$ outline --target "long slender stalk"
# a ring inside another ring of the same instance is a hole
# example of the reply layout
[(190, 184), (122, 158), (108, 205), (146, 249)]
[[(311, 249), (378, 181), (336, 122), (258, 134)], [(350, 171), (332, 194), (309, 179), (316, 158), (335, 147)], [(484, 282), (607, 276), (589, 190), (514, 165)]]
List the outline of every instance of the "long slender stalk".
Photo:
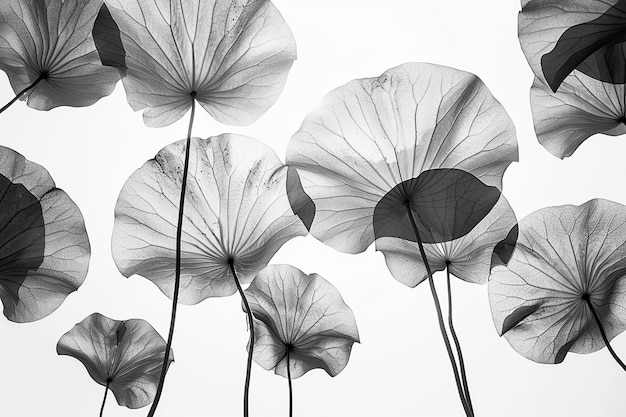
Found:
[(590, 300), (588, 296), (583, 297), (591, 311), (596, 322), (599, 328), (602, 338), (610, 353), (622, 369), (626, 372), (626, 366), (613, 349), (609, 342), (608, 338), (602, 325), (598, 315)]
[(100, 410), (100, 412), (99, 417), (101, 417), (103, 416), (103, 412), (105, 405), (109, 388), (110, 380), (107, 380), (104, 396)]
[(148, 413), (148, 417), (153, 417), (159, 402), (161, 394), (163, 389), (165, 377), (169, 361), (169, 355), (172, 343), (176, 316), (178, 295), (179, 294), (181, 267), (181, 249), (182, 229), (184, 214), (184, 206), (188, 172), (191, 141), (191, 135), (195, 112), (195, 94), (191, 94), (192, 100), (191, 113), (186, 144), (183, 174), (179, 207), (179, 211), (176, 240), (175, 286), (172, 301), (172, 305), (170, 327), (159, 382), (154, 400)]
[(0, 113), (4, 112), (7, 109), (14, 103), (23, 95), (27, 92), (32, 89), (42, 80), (48, 77), (46, 76), (48, 75), (42, 74), (30, 85), (21, 91), (10, 101), (4, 106), (0, 109)]
[(286, 358), (287, 356), (287, 373), (289, 389), (289, 417), (293, 417), (293, 399), (292, 384), (290, 368), (290, 352), (291, 348), (288, 348)]
[(254, 344), (254, 326), (252, 313), (236, 273), (232, 257), (229, 261), (229, 265), (236, 284), (237, 288), (245, 307), (248, 319), (250, 330), (249, 346), (248, 353), (246, 375), (244, 390), (244, 417), (248, 417), (249, 413), (249, 392), (251, 372)]
[(473, 414), (474, 412), (469, 390), (463, 356), (461, 346), (453, 325), (452, 302), (451, 284), (449, 266), (449, 262), (447, 262), (446, 267), (448, 298), (448, 324), (456, 349), (459, 360), (459, 364), (465, 397), (469, 408)]
[(427, 258), (421, 238), (408, 201), (405, 204), (412, 227), (417, 241), (421, 256), (425, 265), (432, 294), (438, 318), (440, 330), (449, 358), (453, 371), (458, 391), (459, 396), (467, 417), (473, 417), (473, 414), (466, 401), (462, 385), (460, 380), (459, 373), (450, 342), (447, 335), (444, 322), (440, 303), (437, 294), (434, 282), (432, 271), (428, 262)]

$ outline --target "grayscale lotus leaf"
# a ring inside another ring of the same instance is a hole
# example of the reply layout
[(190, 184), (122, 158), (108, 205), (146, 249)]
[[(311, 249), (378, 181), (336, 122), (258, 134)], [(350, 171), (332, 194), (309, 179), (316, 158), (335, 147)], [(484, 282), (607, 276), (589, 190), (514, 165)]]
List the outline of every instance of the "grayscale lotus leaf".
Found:
[(462, 71), (432, 64), (410, 63), (389, 70), (379, 77), (352, 81), (328, 94), (319, 106), (307, 116), (298, 132), (291, 138), (287, 150), (287, 165), (296, 169), (300, 177), (302, 190), (310, 197), (316, 210), (310, 230), (313, 236), (337, 250), (352, 253), (363, 252), (375, 239), (374, 212), (380, 201), (400, 184), (419, 183), (418, 177), (427, 170), (446, 169), (467, 172), (489, 187), (501, 188), (503, 173), (510, 163), (517, 160), (517, 144), (513, 123), (503, 108), (493, 97), (478, 77)]
[(605, 346), (598, 326), (585, 300), (587, 296), (598, 315), (609, 340), (626, 330), (626, 216), (626, 206), (606, 200), (596, 199), (579, 206), (568, 205), (541, 209), (522, 219), (519, 224), (519, 241), (507, 266), (495, 266), (489, 280), (489, 296), (494, 323), (500, 335), (504, 335), (513, 348), (524, 357), (540, 363), (561, 363), (569, 351), (577, 353), (591, 353)]
[[(119, 405), (134, 409), (146, 406), (152, 402), (156, 392), (166, 346), (165, 341), (147, 321), (140, 319), (132, 319), (121, 321), (111, 319), (98, 313), (93, 313), (75, 326), (61, 337), (57, 344), (57, 354), (74, 357), (84, 364), (89, 374), (98, 384), (110, 387)], [(168, 366), (174, 360), (172, 350), (170, 350)]]
[(0, 68), (7, 73), (12, 87), (16, 94), (28, 87), (41, 77), (41, 81), (23, 97), (29, 98), (27, 104), (31, 107), (40, 110), (48, 110), (60, 106), (88, 106), (111, 93), (120, 77), (117, 71), (101, 64), (92, 35), (93, 24), (102, 4), (103, 0), (2, 0), (0, 4)]
[[(468, 282), (480, 284), (486, 283), (491, 269), (494, 264), (506, 263), (510, 257), (515, 244), (516, 235), (510, 238), (511, 242), (504, 248), (498, 263), (493, 260), (495, 248), (499, 245), (503, 246), (508, 242), (507, 238), (517, 222), (514, 212), (505, 197), (501, 196), (493, 208), (470, 232), (455, 239), (441, 242), (424, 244), (427, 259), (432, 272), (443, 270), (448, 266), (450, 273), (458, 278)], [(386, 263), (392, 275), (400, 282), (410, 287), (415, 287), (428, 277), (426, 268), (420, 255), (418, 244), (411, 240), (395, 237), (376, 238), (375, 247), (384, 254)]]
[(622, 85), (626, 80), (626, 63), (624, 51), (624, 42), (626, 42), (626, 0), (605, 0), (601, 1), (581, 0), (523, 0), (522, 9), (519, 15), (519, 39), (525, 55), (536, 77), (555, 93), (561, 84), (575, 69), (598, 81)]
[(359, 341), (358, 331), (352, 310), (345, 303), (337, 289), (318, 274), (306, 274), (294, 267), (287, 265), (271, 265), (260, 272), (245, 291), (254, 319), (255, 338), (253, 359), (266, 370), (274, 369), (276, 374), (287, 377), (287, 352), (289, 351), (290, 374), (292, 378), (298, 378), (313, 368), (323, 368), (330, 376), (335, 376), (343, 370), (348, 362), (353, 343)]
[[(226, 134), (208, 139), (193, 138), (191, 142), (189, 170), (182, 232), (180, 302), (186, 304), (195, 304), (209, 297), (228, 296), (237, 291), (229, 265), (231, 258), (241, 284), (248, 284), (262, 270), (281, 246), (293, 237), (307, 235), (307, 230), (291, 209), (286, 192), (287, 167), (283, 165), (272, 149), (254, 139), (239, 135)], [(123, 187), (116, 205), (112, 244), (113, 258), (123, 276), (138, 274), (152, 280), (168, 297), (172, 298), (175, 278), (175, 254), (176, 232), (185, 150), (185, 140), (166, 146), (157, 155), (132, 174)]]
[[(144, 109), (144, 121), (149, 126), (166, 126), (178, 120), (190, 109), (193, 98), (212, 116), (223, 124), (248, 125), (255, 121), (273, 105), (283, 88), (289, 70), (296, 57), (296, 47), (292, 33), (280, 14), (269, 0), (214, 0), (210, 1), (154, 0), (106, 0), (107, 9), (95, 29), (99, 46), (104, 45), (105, 62), (117, 68), (122, 68), (126, 75), (123, 81), (129, 103), (135, 111)], [(125, 51), (125, 60), (120, 59), (120, 48)], [(115, 25), (106, 17), (110, 13)]]
[(625, 85), (601, 82), (576, 70), (561, 84), (559, 89), (555, 94), (536, 78), (531, 89), (531, 105), (535, 131), (539, 141), (548, 151), (559, 158), (570, 157), (585, 140), (594, 135), (600, 133), (612, 136), (626, 134), (626, 108), (624, 103)]
[(57, 188), (49, 173), (41, 166), (26, 160), (22, 155), (8, 148), (0, 147), (0, 296), (4, 309), (4, 315), (10, 320), (16, 322), (30, 322), (38, 320), (50, 314), (59, 307), (70, 293), (78, 289), (86, 277), (90, 256), (90, 246), (81, 211), (65, 192)]

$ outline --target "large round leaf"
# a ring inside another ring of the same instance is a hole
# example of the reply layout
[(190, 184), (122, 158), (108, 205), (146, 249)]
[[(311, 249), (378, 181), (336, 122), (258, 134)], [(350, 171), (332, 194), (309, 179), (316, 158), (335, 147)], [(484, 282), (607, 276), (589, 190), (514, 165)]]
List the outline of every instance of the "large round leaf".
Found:
[(289, 370), (292, 378), (298, 378), (313, 368), (323, 368), (330, 376), (335, 376), (344, 369), (348, 362), (353, 342), (360, 342), (353, 311), (346, 305), (337, 289), (322, 277), (316, 274), (307, 275), (298, 269), (288, 265), (270, 265), (258, 274), (252, 283), (245, 291), (254, 318), (255, 338), (253, 359), (266, 370), (274, 369), (276, 374), (287, 377), (287, 352), (289, 352)]
[(376, 207), (385, 196), (401, 184), (417, 179), (425, 170), (452, 169), (469, 173), (486, 185), (501, 188), (502, 176), (509, 164), (517, 159), (517, 145), (513, 124), (503, 108), (476, 76), (459, 70), (430, 64), (410, 63), (389, 70), (379, 77), (353, 81), (329, 93), (318, 107), (307, 116), (300, 129), (290, 140), (287, 151), (287, 164), (297, 169), (300, 176), (302, 188), (294, 187), (298, 192), (297, 201), (302, 201), (300, 189), (310, 196), (316, 210), (310, 232), (323, 242), (341, 251), (353, 253), (364, 251), (375, 239), (373, 215)]
[(599, 198), (578, 206), (565, 206), (544, 208), (531, 214), (520, 221), (518, 244), (508, 265), (495, 267), (489, 281), (490, 302), (495, 325), (499, 333), (505, 336), (513, 348), (527, 358), (544, 363), (560, 363), (569, 351), (577, 353), (591, 353), (605, 346), (601, 333), (586, 298), (597, 313), (609, 340), (626, 329), (626, 216), (626, 206)]
[(9, 320), (17, 322), (31, 322), (47, 316), (59, 307), (68, 295), (81, 285), (87, 273), (90, 255), (90, 247), (82, 215), (78, 208), (65, 192), (57, 188), (47, 171), (42, 167), (26, 160), (22, 155), (8, 148), (0, 147), (0, 295), (4, 308), (4, 314)]
[[(465, 281), (480, 284), (486, 283), (493, 265), (507, 262), (515, 243), (516, 235), (511, 235), (511, 231), (515, 228), (517, 221), (512, 208), (504, 197), (500, 196), (499, 200), (487, 216), (482, 219), (470, 232), (453, 240), (435, 243), (423, 244), (429, 266), (433, 272), (442, 270), (448, 267), (451, 274)], [(382, 251), (391, 274), (400, 282), (410, 287), (414, 287), (428, 278), (426, 268), (421, 257), (418, 244), (412, 240), (395, 237), (376, 238), (376, 250)], [(502, 252), (495, 255), (501, 258), (494, 261), (494, 252), (499, 244), (502, 248)]]
[[(153, 0), (106, 0), (108, 10), (102, 13), (110, 14), (116, 25), (111, 25), (108, 19), (99, 20), (103, 25), (96, 27), (96, 35), (107, 49), (104, 55), (111, 56), (111, 46), (120, 42), (125, 54), (124, 69), (126, 76), (123, 81), (129, 103), (135, 111), (144, 109), (144, 122), (150, 126), (166, 126), (181, 118), (190, 108), (194, 98), (218, 121), (229, 124), (247, 125), (255, 121), (275, 102), (283, 87), (289, 70), (296, 57), (296, 48), (292, 33), (276, 8), (267, 0), (213, 0), (209, 1)], [(115, 57), (112, 65), (119, 66)]]
[[(71, 356), (82, 362), (91, 377), (100, 385), (107, 386), (114, 394), (119, 405), (131, 408), (139, 408), (150, 404), (153, 400), (157, 387), (166, 346), (165, 341), (147, 321), (140, 319), (133, 319), (121, 321), (111, 319), (98, 313), (93, 313), (61, 337), (57, 345), (57, 354)], [(170, 364), (174, 359), (170, 349)]]
[[(287, 170), (272, 149), (251, 138), (238, 135), (225, 134), (217, 137), (191, 140), (189, 171), (182, 233), (180, 303), (195, 304), (209, 297), (232, 295), (237, 289), (228, 263), (232, 260), (241, 284), (249, 283), (284, 243), (296, 236), (306, 235), (306, 228), (292, 211), (286, 193)], [(185, 141), (179, 141), (161, 150), (154, 159), (147, 162), (128, 179), (121, 192), (116, 207), (112, 244), (114, 261), (124, 276), (139, 274), (153, 281), (168, 297), (172, 297), (175, 273), (175, 239), (185, 151)]]
[(59, 106), (88, 106), (112, 92), (120, 76), (113, 68), (104, 67), (101, 63), (91, 34), (95, 19), (103, 2), (102, 0), (3, 0), (0, 4), (0, 69), (6, 72), (16, 94), (25, 89), (41, 78), (37, 84), (28, 94), (28, 106), (40, 110), (47, 110)]

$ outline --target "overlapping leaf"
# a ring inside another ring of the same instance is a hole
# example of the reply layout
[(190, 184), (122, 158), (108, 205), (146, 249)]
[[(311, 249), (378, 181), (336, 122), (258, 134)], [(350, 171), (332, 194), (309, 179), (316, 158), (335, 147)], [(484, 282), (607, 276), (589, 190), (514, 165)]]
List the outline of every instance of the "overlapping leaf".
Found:
[[(94, 313), (86, 318), (61, 337), (57, 345), (57, 354), (71, 356), (82, 362), (91, 377), (100, 385), (107, 386), (114, 394), (119, 405), (131, 408), (139, 408), (149, 404), (153, 401), (160, 373), (166, 346), (165, 342), (149, 323), (141, 319), (133, 319), (122, 321), (111, 319), (98, 313)], [(173, 354), (170, 350), (170, 364), (173, 360)]]
[[(287, 168), (283, 165), (272, 149), (251, 138), (227, 134), (212, 138), (191, 140), (189, 173), (182, 234), (180, 303), (195, 304), (208, 297), (232, 295), (237, 289), (228, 263), (232, 259), (239, 281), (243, 284), (249, 283), (284, 243), (296, 236), (306, 235), (306, 228), (292, 211), (286, 193)], [(121, 191), (116, 207), (112, 247), (115, 262), (123, 276), (139, 274), (153, 281), (168, 297), (172, 296), (175, 271), (175, 240), (185, 147), (185, 141), (180, 141), (166, 147), (129, 178)]]
[[(295, 42), (289, 28), (276, 8), (267, 0), (213, 0), (209, 1), (153, 0), (105, 0), (109, 12), (117, 27), (106, 19), (102, 19), (103, 26), (97, 27), (97, 35), (105, 45), (116, 45), (119, 39), (125, 52), (125, 68), (126, 76), (123, 80), (129, 103), (135, 111), (144, 109), (144, 120), (148, 126), (166, 126), (181, 118), (190, 108), (194, 98), (218, 121), (229, 124), (246, 125), (255, 121), (274, 103), (283, 88), (287, 74), (296, 56)], [(119, 68), (119, 58), (109, 55), (116, 48), (107, 48), (104, 53)]]
[(495, 267), (489, 281), (490, 302), (495, 325), (499, 333), (505, 336), (513, 348), (523, 356), (541, 363), (560, 363), (568, 352), (587, 353), (596, 351), (605, 345), (592, 311), (587, 303), (587, 298), (597, 313), (609, 340), (626, 329), (626, 216), (626, 206), (599, 198), (578, 206), (565, 206), (544, 208), (529, 215), (519, 222), (519, 241), (508, 266)]
[[(509, 247), (503, 249), (502, 262), (508, 261), (517, 236), (508, 236), (517, 223), (514, 212), (504, 196), (500, 196), (497, 203), (489, 213), (468, 233), (454, 239), (435, 243), (426, 243), (424, 247), (429, 265), (433, 272), (442, 270), (448, 267), (451, 274), (465, 281), (480, 284), (487, 282), (492, 265), (498, 263), (493, 261), (494, 251), (498, 245), (503, 246), (508, 243)], [(419, 252), (418, 244), (412, 239), (403, 239), (396, 237), (386, 237), (376, 239), (376, 249), (383, 252), (389, 270), (397, 280), (410, 287), (415, 287), (427, 278), (427, 271)]]
[(40, 110), (47, 110), (59, 106), (88, 106), (112, 92), (120, 76), (114, 69), (102, 66), (91, 34), (95, 19), (103, 2), (99, 0), (5, 0), (0, 3), (0, 69), (6, 72), (14, 91), (18, 93), (40, 80), (28, 94), (28, 106)]
[(83, 218), (78, 208), (65, 192), (56, 188), (53, 180), (44, 168), (25, 159), (22, 155), (8, 148), (0, 147), (0, 295), (4, 308), (4, 314), (9, 320), (17, 322), (28, 322), (40, 319), (50, 314), (60, 306), (68, 295), (81, 285), (87, 273), (90, 255), (90, 247)]
[(254, 346), (254, 360), (266, 370), (274, 369), (276, 374), (287, 377), (287, 352), (289, 352), (289, 369), (292, 378), (298, 378), (313, 368), (323, 368), (330, 376), (335, 376), (344, 369), (348, 361), (353, 343), (360, 341), (353, 312), (345, 303), (336, 288), (322, 277), (316, 274), (307, 275), (298, 269), (288, 265), (270, 265), (259, 273), (245, 292), (254, 318), (255, 337)]
[(501, 188), (502, 175), (509, 164), (517, 159), (517, 146), (513, 124), (505, 111), (476, 76), (454, 69), (430, 64), (410, 63), (388, 70), (380, 77), (353, 81), (329, 93), (318, 108), (308, 115), (300, 129), (290, 140), (287, 151), (287, 164), (298, 170), (302, 187), (293, 187), (298, 192), (294, 199), (302, 202), (302, 190), (311, 198), (316, 210), (310, 232), (323, 242), (341, 251), (357, 253), (366, 249), (375, 239), (373, 215), (376, 207), (386, 195), (401, 184), (413, 181), (427, 170), (445, 169), (469, 173), (487, 186)]

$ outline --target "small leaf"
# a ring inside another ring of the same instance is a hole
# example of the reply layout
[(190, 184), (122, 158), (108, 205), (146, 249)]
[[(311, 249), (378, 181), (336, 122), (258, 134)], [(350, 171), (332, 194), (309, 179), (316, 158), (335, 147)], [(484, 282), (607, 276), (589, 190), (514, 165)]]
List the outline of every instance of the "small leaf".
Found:
[(276, 374), (287, 377), (287, 354), (289, 350), (289, 362), (291, 378), (298, 378), (313, 368), (323, 368), (330, 376), (335, 376), (344, 369), (348, 362), (353, 342), (359, 342), (358, 332), (352, 310), (345, 303), (336, 288), (317, 274), (308, 275), (296, 268), (288, 265), (271, 265), (260, 272), (245, 292), (254, 317), (255, 339), (254, 360), (266, 370), (274, 369)]
[(626, 206), (606, 200), (595, 199), (580, 206), (549, 207), (534, 212), (519, 222), (519, 240), (507, 267), (495, 266), (489, 280), (489, 296), (494, 322), (499, 333), (504, 335), (513, 348), (526, 358), (543, 363), (560, 363), (569, 350), (576, 353), (591, 353), (605, 346), (599, 328), (587, 303), (587, 297), (598, 315), (609, 340), (626, 329), (626, 225)]
[(302, 188), (302, 184), (296, 169), (289, 166), (287, 174), (287, 193), (290, 204), (294, 213), (299, 216), (306, 228), (310, 230), (315, 214), (315, 204)]
[[(98, 384), (109, 387), (114, 394), (119, 405), (134, 409), (149, 405), (153, 400), (157, 387), (166, 346), (165, 342), (149, 323), (140, 319), (133, 319), (122, 321), (114, 320), (95, 312), (86, 318), (61, 337), (57, 345), (57, 353), (74, 357), (83, 363), (89, 374)], [(170, 349), (170, 365), (173, 360), (173, 353)]]

